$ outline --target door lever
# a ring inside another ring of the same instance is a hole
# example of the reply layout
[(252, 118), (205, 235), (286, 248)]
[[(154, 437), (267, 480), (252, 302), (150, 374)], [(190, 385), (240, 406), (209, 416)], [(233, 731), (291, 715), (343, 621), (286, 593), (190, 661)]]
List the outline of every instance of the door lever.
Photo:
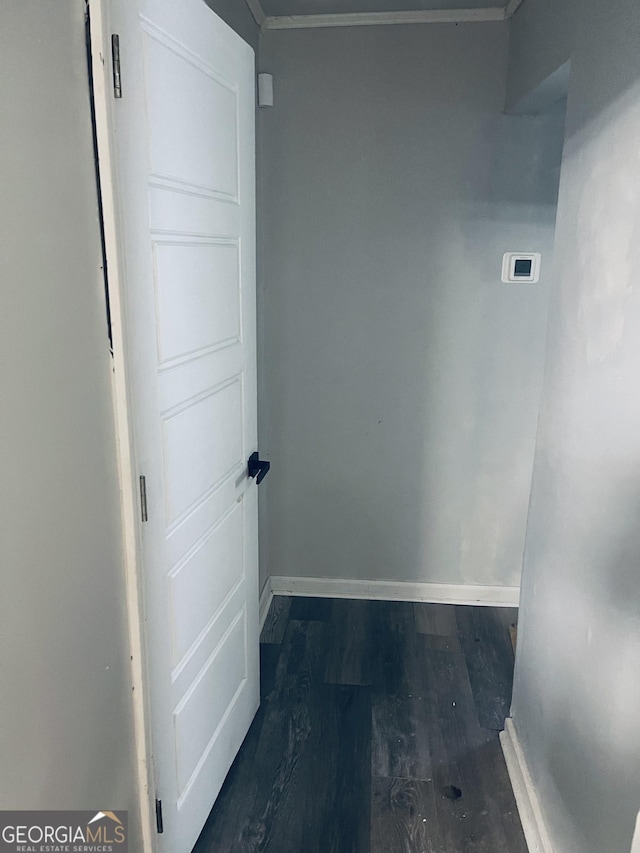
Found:
[(257, 451), (249, 457), (248, 464), (248, 478), (257, 478), (255, 483), (260, 484), (270, 469), (270, 462), (265, 460), (261, 460)]

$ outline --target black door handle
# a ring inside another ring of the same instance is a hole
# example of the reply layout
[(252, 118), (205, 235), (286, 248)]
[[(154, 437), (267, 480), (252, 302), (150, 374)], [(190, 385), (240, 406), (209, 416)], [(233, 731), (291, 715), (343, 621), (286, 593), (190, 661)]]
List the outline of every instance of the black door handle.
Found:
[(259, 455), (257, 451), (249, 457), (248, 464), (248, 478), (257, 478), (255, 483), (260, 484), (270, 469), (270, 462), (268, 461), (259, 459)]

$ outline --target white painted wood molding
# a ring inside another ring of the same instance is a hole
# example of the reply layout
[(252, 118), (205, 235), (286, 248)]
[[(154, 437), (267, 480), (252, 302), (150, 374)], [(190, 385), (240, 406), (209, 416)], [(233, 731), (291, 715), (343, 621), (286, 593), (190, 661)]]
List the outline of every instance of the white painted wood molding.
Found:
[(509, 0), (505, 12), (505, 18), (508, 19), (512, 17), (517, 11), (524, 1), (525, 0)]
[(245, 0), (248, 7), (255, 20), (258, 27), (263, 27), (267, 17), (264, 12), (261, 5), (260, 0)]
[(281, 595), (382, 600), (393, 601), (411, 601), (450, 604), (461, 604), (512, 607), (519, 607), (519, 587), (510, 587), (414, 582), (368, 581), (346, 579), (312, 578), (272, 576), (270, 580), (272, 595)]
[(279, 30), (360, 26), (411, 24), (480, 22), (505, 21), (507, 10), (503, 7), (489, 7), (491, 8), (446, 10), (429, 10), (386, 12), (352, 13), (283, 16), (267, 17), (262, 27), (265, 30)]
[(500, 733), (500, 740), (528, 848), (530, 853), (554, 853), (535, 789), (529, 772), (521, 745), (512, 718), (507, 718), (505, 722), (505, 730)]
[(278, 30), (383, 25), (445, 23), (488, 22), (502, 21), (510, 19), (525, 0), (509, 0), (507, 6), (466, 9), (445, 9), (402, 11), (293, 15), (285, 16), (266, 16), (259, 0), (245, 0), (258, 26), (263, 30)]

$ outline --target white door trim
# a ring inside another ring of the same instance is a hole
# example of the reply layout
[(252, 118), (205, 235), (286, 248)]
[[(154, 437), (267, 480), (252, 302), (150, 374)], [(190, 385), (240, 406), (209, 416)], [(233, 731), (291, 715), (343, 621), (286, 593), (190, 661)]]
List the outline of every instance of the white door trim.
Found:
[(334, 578), (315, 578), (272, 576), (268, 580), (270, 596), (279, 595), (363, 599), (394, 601), (405, 601), (509, 607), (518, 607), (520, 591), (519, 587), (512, 587), (414, 582), (342, 579)]
[(156, 834), (150, 715), (146, 687), (146, 655), (143, 629), (144, 619), (142, 600), (140, 564), (139, 485), (134, 461), (127, 351), (127, 333), (124, 313), (122, 255), (122, 243), (118, 224), (111, 113), (113, 98), (111, 59), (111, 29), (109, 25), (108, 0), (89, 0), (91, 58), (100, 190), (101, 196), (113, 349), (113, 392), (118, 464), (120, 478), (127, 615), (131, 660), (131, 678), (137, 774), (143, 853), (153, 853), (156, 849)]

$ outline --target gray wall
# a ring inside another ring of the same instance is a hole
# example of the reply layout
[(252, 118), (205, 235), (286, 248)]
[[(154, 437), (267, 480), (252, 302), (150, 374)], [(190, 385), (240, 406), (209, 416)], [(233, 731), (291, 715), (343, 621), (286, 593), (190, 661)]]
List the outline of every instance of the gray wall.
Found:
[[(507, 585), (519, 585), (542, 373), (555, 208), (564, 118), (504, 116), (508, 24), (471, 24), (266, 33), (260, 39), (260, 67), (275, 74), (275, 108), (260, 110), (260, 247), (263, 276), (266, 353), (263, 446), (273, 463), (269, 484), (269, 568), (270, 574)], [(502, 253), (527, 250), (544, 252), (543, 281), (537, 286), (507, 286), (499, 283)]]
[(3, 160), (0, 208), (2, 311), (0, 337), (0, 428), (2, 577), (0, 667), (2, 686), (0, 693), (0, 809), (129, 809), (133, 850), (141, 849), (134, 762), (134, 749), (119, 502), (106, 319), (87, 81), (83, 2), (79, 0), (4, 0), (0, 8), (0, 51), (8, 78), (1, 90), (0, 148)]
[(512, 714), (541, 802), (556, 853), (629, 853), (636, 814), (640, 806), (640, 417), (640, 289), (637, 282), (640, 263), (640, 6), (636, 0), (582, 0), (575, 12), (571, 3), (557, 3), (557, 16), (549, 15), (547, 0), (527, 0), (512, 26), (510, 77), (516, 81), (536, 81), (552, 63), (545, 51), (556, 38), (555, 20), (564, 14), (567, 43), (553, 49), (554, 62), (572, 56), (566, 140), (558, 211), (557, 264), (552, 293), (549, 341), (525, 557)]

